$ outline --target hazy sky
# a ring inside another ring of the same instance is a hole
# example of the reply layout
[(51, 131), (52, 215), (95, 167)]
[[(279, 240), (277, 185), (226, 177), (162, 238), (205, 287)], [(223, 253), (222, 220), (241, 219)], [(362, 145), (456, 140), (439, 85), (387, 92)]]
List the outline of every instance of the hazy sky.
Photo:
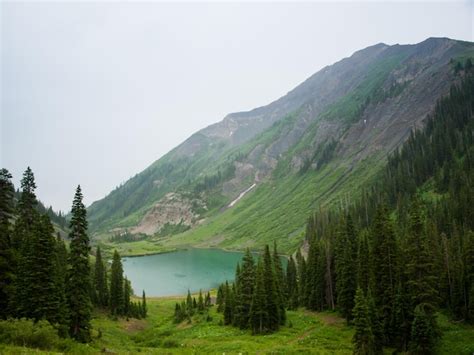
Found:
[(82, 184), (86, 205), (103, 197), (116, 186), (142, 170), (199, 129), (222, 119), (227, 113), (246, 110), (266, 104), (283, 95), (319, 69), (350, 55), (355, 51), (376, 43), (417, 43), (433, 35), (473, 41), (473, 1), (449, 2), (394, 3), (364, 2), (326, 3), (201, 3), (59, 2), (1, 3), (1, 79), (0, 166), (10, 170), (17, 186), (25, 167), (31, 166), (36, 176), (38, 197), (56, 209), (69, 210), (76, 185)]

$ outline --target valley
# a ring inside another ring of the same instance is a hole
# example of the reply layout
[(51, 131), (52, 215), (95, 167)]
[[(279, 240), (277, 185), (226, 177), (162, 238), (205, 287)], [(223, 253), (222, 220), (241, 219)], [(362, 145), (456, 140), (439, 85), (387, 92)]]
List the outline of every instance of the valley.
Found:
[(8, 169), (0, 169), (0, 352), (7, 354), (44, 352), (59, 353), (230, 353), (415, 354), (474, 353), (474, 121), (474, 43), (443, 38), (429, 38), (414, 45), (375, 44), (320, 70), (279, 99), (253, 110), (228, 114), (223, 120), (198, 131), (161, 158), (86, 208), (81, 184), (76, 187), (70, 214), (64, 216), (38, 202), (34, 172), (28, 165), (17, 188)]

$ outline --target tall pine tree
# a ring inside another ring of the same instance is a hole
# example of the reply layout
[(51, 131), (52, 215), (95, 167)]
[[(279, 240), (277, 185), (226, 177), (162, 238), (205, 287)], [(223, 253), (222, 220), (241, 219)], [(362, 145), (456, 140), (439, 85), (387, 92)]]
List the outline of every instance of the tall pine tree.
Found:
[(83, 197), (80, 186), (78, 186), (75, 195), (71, 212), (70, 230), (69, 237), (71, 241), (70, 245), (69, 264), (69, 271), (67, 283), (67, 295), (69, 307), (70, 327), (70, 335), (75, 339), (81, 342), (87, 342), (90, 340), (91, 318), (91, 307), (90, 290), (91, 286), (89, 260), (89, 251), (90, 253), (89, 238), (87, 232), (87, 226), (86, 209), (82, 201)]
[(113, 315), (119, 315), (123, 314), (124, 295), (123, 288), (124, 290), (123, 269), (119, 253), (115, 249), (113, 257), (111, 268), (110, 294), (109, 306), (110, 310)]
[(96, 259), (94, 273), (94, 280), (95, 294), (97, 306), (104, 308), (107, 307), (109, 297), (108, 292), (108, 288), (106, 276), (106, 269), (102, 257), (100, 246), (97, 246), (96, 253)]
[(10, 221), (13, 215), (14, 209), (14, 202), (13, 198), (14, 194), (14, 187), (11, 181), (12, 175), (5, 169), (0, 169), (0, 319), (4, 319), (11, 314), (9, 307), (11, 297), (13, 293), (14, 269), (14, 254), (11, 242), (11, 235), (12, 231)]

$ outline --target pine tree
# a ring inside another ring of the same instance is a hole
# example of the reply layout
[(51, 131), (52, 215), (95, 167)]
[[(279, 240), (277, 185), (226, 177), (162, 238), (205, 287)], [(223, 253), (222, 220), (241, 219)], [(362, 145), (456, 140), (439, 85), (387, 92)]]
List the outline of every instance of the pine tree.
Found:
[(14, 253), (11, 242), (11, 232), (12, 234), (10, 219), (12, 218), (14, 210), (14, 203), (13, 199), (14, 193), (14, 188), (11, 181), (12, 175), (5, 169), (0, 169), (0, 319), (3, 319), (12, 314), (10, 311), (9, 306), (11, 302), (10, 298), (13, 294), (14, 268)]
[(270, 252), (268, 245), (266, 245), (264, 250), (263, 261), (263, 276), (265, 295), (266, 296), (265, 305), (266, 311), (268, 315), (268, 320), (267, 329), (271, 331), (278, 330), (281, 323), (281, 320), (286, 318), (285, 316), (280, 314), (282, 308), (284, 313), (284, 308), (280, 306), (280, 298), (277, 292), (276, 285), (274, 269)]
[(186, 302), (186, 312), (189, 317), (193, 315), (194, 313), (194, 308), (193, 299), (191, 295), (189, 288), (188, 291)]
[(235, 324), (242, 329), (248, 328), (249, 324), (250, 309), (252, 302), (255, 283), (255, 268), (254, 261), (249, 249), (247, 249), (243, 258), (242, 267), (239, 274), (239, 286), (238, 297), (236, 297), (236, 305)]
[(357, 283), (359, 287), (363, 290), (364, 294), (366, 294), (370, 284), (371, 275), (370, 256), (368, 236), (366, 230), (360, 233), (358, 245), (357, 268)]
[(464, 258), (465, 272), (465, 292), (467, 300), (465, 301), (466, 307), (466, 314), (465, 319), (471, 323), (474, 323), (474, 230), (467, 233), (465, 239)]
[(278, 254), (276, 241), (274, 244), (274, 248), (273, 252), (272, 259), (274, 271), (275, 287), (275, 291), (277, 296), (277, 301), (279, 308), (280, 324), (285, 324), (286, 320), (286, 307), (287, 301), (286, 286), (285, 288), (286, 281), (284, 275), (283, 269), (280, 258)]
[(414, 318), (411, 329), (410, 354), (432, 354), (433, 352), (436, 341), (438, 335), (435, 318), (432, 314), (431, 310), (426, 310), (421, 304), (415, 307)]
[(124, 294), (123, 289), (124, 291), (123, 270), (121, 259), (119, 253), (115, 250), (113, 256), (111, 268), (110, 296), (109, 305), (110, 310), (113, 315), (119, 315), (123, 314)]
[(33, 172), (29, 166), (24, 173), (21, 182), (21, 186), (22, 190), (20, 198), (18, 202), (17, 211), (18, 217), (15, 223), (15, 231), (12, 240), (13, 247), (21, 252), (23, 246), (28, 243), (28, 237), (32, 234), (30, 229), (37, 222), (38, 216), (36, 209), (37, 204), (38, 204), (35, 193), (36, 186)]
[(374, 335), (372, 330), (372, 326), (367, 303), (364, 293), (360, 287), (356, 290), (353, 313), (355, 332), (353, 337), (354, 349), (353, 353), (362, 355), (377, 354)]
[(341, 233), (341, 242), (342, 246), (339, 249), (340, 255), (338, 255), (336, 259), (337, 265), (336, 269), (337, 273), (336, 292), (337, 290), (337, 303), (343, 317), (350, 321), (352, 314), (352, 309), (354, 305), (354, 300), (356, 285), (356, 277), (357, 277), (355, 265), (356, 265), (356, 249), (357, 242), (355, 229), (350, 215), (346, 219), (343, 230)]
[(97, 306), (105, 308), (108, 304), (109, 295), (108, 294), (108, 287), (106, 279), (106, 269), (102, 258), (100, 246), (97, 246), (96, 253), (96, 259), (94, 273), (94, 281), (95, 291)]
[(204, 302), (204, 300), (201, 289), (199, 292), (198, 303), (198, 304), (197, 308), (199, 313), (203, 313), (205, 309)]
[(141, 316), (146, 319), (148, 310), (147, 308), (146, 297), (144, 289), (142, 292), (142, 299), (141, 312)]
[(122, 310), (123, 315), (128, 316), (126, 317), (130, 316), (130, 298), (132, 293), (132, 289), (130, 281), (125, 277), (123, 279), (123, 301)]
[(232, 290), (227, 281), (226, 282), (224, 290), (224, 308), (223, 312), (224, 316), (224, 324), (227, 325), (232, 324), (233, 320), (234, 299)]
[(396, 274), (397, 267), (396, 263), (397, 257), (397, 246), (395, 236), (392, 225), (388, 215), (388, 211), (385, 206), (381, 206), (377, 211), (373, 225), (372, 236), (372, 252), (371, 256), (372, 262), (372, 273), (374, 276), (374, 288), (373, 293), (376, 307), (379, 311), (380, 321), (387, 343), (391, 343), (394, 336), (394, 331), (391, 327), (393, 314), (393, 304), (395, 296)]
[(218, 289), (216, 298), (217, 312), (221, 312), (223, 311), (224, 299), (224, 286), (225, 285), (221, 284)]
[(210, 308), (212, 304), (210, 292), (207, 292), (205, 299), (205, 306), (207, 309)]
[(16, 277), (13, 286), (13, 294), (10, 298), (10, 308), (14, 312), (17, 317), (34, 318), (34, 304), (30, 301), (34, 294), (33, 288), (36, 286), (32, 271), (35, 267), (33, 259), (34, 252), (33, 245), (38, 233), (39, 223), (40, 218), (36, 208), (37, 202), (35, 192), (36, 186), (33, 173), (29, 167), (24, 173), (21, 183), (22, 191), (17, 207), (17, 217), (12, 236), (12, 245), (14, 254), (15, 270)]
[(307, 276), (306, 277), (306, 293), (307, 291), (306, 300), (306, 305), (310, 310), (319, 311), (323, 310), (325, 303), (325, 297), (326, 287), (325, 283), (326, 269), (326, 262), (325, 249), (321, 244), (314, 236), (311, 241), (308, 255), (308, 259), (306, 263)]
[(56, 291), (58, 295), (59, 307), (58, 313), (59, 333), (60, 335), (65, 337), (68, 333), (69, 317), (68, 302), (67, 304), (66, 290), (68, 271), (68, 252), (64, 241), (61, 237), (59, 233), (57, 233), (56, 242), (56, 256), (55, 260), (56, 266)]
[(174, 322), (176, 323), (180, 323), (184, 318), (183, 314), (183, 310), (180, 304), (178, 303), (177, 302), (175, 306), (174, 317)]
[(89, 253), (90, 249), (89, 242), (89, 238), (87, 234), (87, 227), (86, 210), (82, 200), (83, 198), (80, 186), (78, 186), (75, 195), (71, 212), (70, 231), (69, 237), (71, 241), (70, 245), (69, 264), (69, 271), (67, 283), (67, 295), (69, 308), (70, 328), (70, 333), (72, 337), (81, 342), (86, 342), (90, 340), (90, 329), (91, 309), (90, 290), (91, 286), (89, 260)]
[(58, 275), (56, 254), (57, 250), (56, 245), (56, 241), (53, 235), (54, 229), (47, 215), (43, 215), (38, 222), (35, 233), (30, 241), (33, 252), (30, 256), (32, 262), (30, 272), (32, 278), (35, 282), (30, 286), (31, 296), (30, 303), (32, 310), (31, 317), (36, 320), (44, 319), (54, 324), (64, 321), (64, 315), (60, 311), (60, 297), (62, 290), (57, 288), (63, 286), (58, 284)]
[(427, 237), (424, 212), (419, 198), (415, 197), (412, 203), (409, 214), (410, 215), (409, 230), (407, 237), (407, 251), (406, 249), (407, 262), (404, 268), (406, 275), (408, 291), (411, 299), (412, 309), (419, 304), (424, 304), (424, 309), (432, 313), (436, 308), (438, 291), (436, 290), (437, 280), (432, 252)]
[(393, 322), (392, 320), (394, 331), (394, 343), (399, 351), (406, 351), (411, 330), (411, 322), (410, 315), (412, 312), (410, 305), (410, 301), (404, 286), (399, 280), (397, 290), (394, 301), (393, 310)]
[(249, 316), (249, 323), (253, 334), (259, 334), (267, 332), (268, 330), (269, 317), (266, 305), (266, 300), (264, 279), (264, 275), (263, 264), (260, 259), (257, 265), (255, 277), (256, 279)]

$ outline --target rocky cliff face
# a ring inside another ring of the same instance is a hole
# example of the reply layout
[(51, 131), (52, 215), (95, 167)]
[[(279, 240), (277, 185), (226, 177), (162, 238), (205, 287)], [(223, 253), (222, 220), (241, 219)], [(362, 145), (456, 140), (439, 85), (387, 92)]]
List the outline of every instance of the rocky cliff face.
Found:
[[(459, 80), (450, 62), (453, 58), (474, 54), (474, 44), (443, 38), (432, 38), (415, 45), (394, 45), (378, 44), (356, 52), (351, 56), (321, 70), (281, 98), (269, 104), (250, 111), (229, 114), (221, 121), (199, 131), (143, 172), (88, 209), (93, 228), (99, 233), (120, 225), (137, 232), (153, 234), (164, 224), (184, 222), (193, 227), (196, 221), (206, 217), (211, 220), (228, 209), (229, 203), (255, 183), (256, 187), (247, 194), (263, 194), (272, 186), (276, 188), (290, 180), (303, 179), (297, 184), (303, 184), (330, 162), (340, 176), (336, 181), (340, 180), (366, 159), (382, 159), (405, 140), (412, 129), (418, 127), (433, 109), (438, 99), (447, 94), (450, 85)], [(182, 191), (193, 196), (186, 202), (180, 201), (178, 207), (172, 193)], [(339, 187), (334, 183), (329, 191), (314, 190), (315, 196), (328, 196)], [(220, 233), (231, 238), (239, 233), (225, 227)], [(196, 208), (196, 203), (189, 203), (194, 199), (207, 208)], [(258, 210), (258, 205), (267, 203), (263, 199), (252, 206)], [(289, 196), (282, 204), (288, 203), (294, 196)], [(232, 208), (239, 208), (240, 200)]]

